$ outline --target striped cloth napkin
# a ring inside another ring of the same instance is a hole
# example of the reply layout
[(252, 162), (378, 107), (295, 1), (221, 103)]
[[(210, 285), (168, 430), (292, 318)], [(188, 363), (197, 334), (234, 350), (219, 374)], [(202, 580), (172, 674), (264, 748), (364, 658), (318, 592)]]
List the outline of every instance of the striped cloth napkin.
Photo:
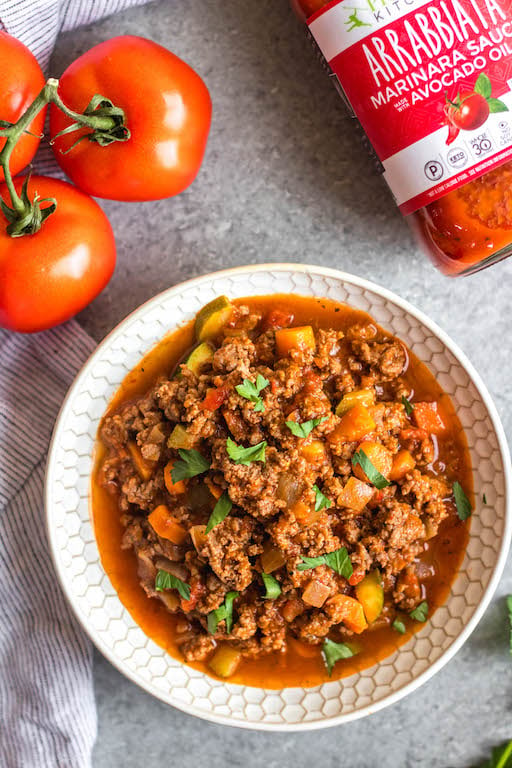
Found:
[[(55, 576), (50, 558), (44, 520), (43, 489), (46, 455), (53, 426), (63, 398), (77, 371), (93, 350), (94, 343), (74, 320), (54, 330), (31, 336), (0, 331), (0, 768), (85, 768), (91, 765), (91, 753), (96, 734), (96, 713), (92, 681), (92, 649), (65, 602)], [(58, 33), (148, 0), (0, 0), (0, 26), (27, 45), (46, 69)], [(45, 160), (44, 171), (50, 170)]]

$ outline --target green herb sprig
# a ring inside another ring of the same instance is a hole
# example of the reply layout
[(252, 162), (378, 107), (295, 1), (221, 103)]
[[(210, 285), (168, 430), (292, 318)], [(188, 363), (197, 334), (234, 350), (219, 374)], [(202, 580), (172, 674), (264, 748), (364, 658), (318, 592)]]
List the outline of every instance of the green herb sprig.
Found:
[(426, 622), (427, 620), (429, 609), (428, 603), (426, 601), (422, 601), (414, 610), (409, 613), (410, 617), (415, 620), (422, 623)]
[(315, 494), (315, 510), (316, 512), (320, 511), (325, 508), (327, 509), (331, 507), (332, 503), (331, 500), (326, 497), (320, 490), (316, 484), (312, 486)]
[(370, 482), (378, 489), (380, 490), (390, 485), (390, 483), (376, 468), (362, 449), (360, 449), (353, 454), (351, 462), (353, 467), (360, 466)]
[(176, 589), (180, 595), (185, 600), (190, 600), (191, 589), (190, 585), (167, 571), (159, 569), (157, 572), (155, 583), (155, 591), (163, 591), (167, 589)]
[(205, 532), (207, 535), (212, 529), (226, 518), (232, 509), (232, 503), (227, 492), (224, 492), (218, 500), (209, 518)]
[(210, 469), (210, 464), (208, 460), (203, 457), (201, 453), (194, 449), (179, 449), (178, 452), (181, 460), (176, 460), (171, 471), (171, 476), (173, 483), (202, 474)]
[(239, 596), (239, 592), (235, 591), (231, 591), (226, 594), (224, 602), (220, 607), (212, 611), (208, 615), (207, 620), (208, 632), (213, 635), (215, 634), (219, 623), (224, 620), (226, 624), (226, 633), (230, 635), (233, 622), (233, 601)]
[(409, 416), (413, 413), (414, 407), (414, 406), (408, 399), (405, 395), (402, 395), (401, 400), (402, 403), (406, 412), (407, 416)]
[(231, 438), (227, 438), (226, 445), (228, 455), (235, 463), (247, 466), (254, 461), (260, 461), (264, 464), (266, 460), (265, 455), (265, 450), (267, 446), (267, 441), (262, 441), (256, 445), (245, 448), (236, 444)]
[(297, 571), (303, 571), (315, 568), (322, 565), (326, 565), (339, 574), (348, 579), (353, 575), (353, 567), (346, 548), (343, 547), (335, 551), (316, 557), (302, 557), (302, 562), (297, 565)]
[(322, 652), (329, 676), (331, 677), (333, 669), (337, 661), (352, 657), (357, 654), (346, 643), (337, 643), (327, 638), (324, 642), (322, 648)]
[(284, 422), (294, 436), (301, 438), (307, 438), (315, 427), (326, 421), (330, 417), (326, 416), (325, 417), (315, 418), (301, 423), (289, 420), (289, 421)]
[(270, 382), (265, 377), (258, 373), (255, 383), (247, 379), (244, 379), (242, 384), (235, 387), (238, 394), (248, 400), (254, 403), (254, 412), (265, 412), (264, 404), (262, 399), (260, 396), (260, 392), (268, 386)]
[(276, 578), (269, 574), (262, 572), (261, 576), (266, 590), (266, 594), (264, 595), (264, 599), (275, 599), (280, 596), (282, 590), (280, 585)]
[(471, 504), (468, 498), (459, 482), (455, 481), (453, 484), (453, 493), (455, 500), (457, 510), (457, 514), (460, 520), (464, 521), (469, 518), (472, 512)]

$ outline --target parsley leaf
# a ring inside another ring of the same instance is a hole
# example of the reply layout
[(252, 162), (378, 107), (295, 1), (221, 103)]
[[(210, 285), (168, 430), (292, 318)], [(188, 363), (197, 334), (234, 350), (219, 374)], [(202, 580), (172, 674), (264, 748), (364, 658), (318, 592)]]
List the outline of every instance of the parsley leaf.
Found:
[(264, 596), (265, 599), (276, 599), (281, 593), (281, 587), (279, 583), (276, 578), (269, 574), (262, 572), (261, 576), (263, 580), (266, 591), (266, 593)]
[(226, 442), (227, 451), (228, 455), (235, 463), (247, 466), (253, 461), (260, 461), (265, 463), (265, 449), (267, 446), (267, 441), (262, 441), (256, 445), (245, 448), (243, 446), (239, 446), (229, 437)]
[(398, 618), (396, 618), (392, 624), (392, 628), (400, 634), (405, 634), (406, 630), (406, 627), (403, 621), (402, 621)]
[(233, 612), (233, 601), (239, 596), (239, 592), (235, 591), (231, 591), (226, 594), (224, 602), (219, 608), (212, 611), (208, 614), (207, 620), (208, 630), (210, 634), (215, 634), (219, 623), (224, 620), (226, 624), (226, 633), (230, 634), (232, 628), (233, 620), (232, 616)]
[(363, 471), (366, 475), (368, 479), (376, 488), (380, 490), (390, 485), (389, 481), (378, 471), (363, 450), (359, 449), (352, 457), (352, 465), (355, 466), (360, 465)]
[(411, 415), (414, 409), (414, 405), (408, 400), (408, 398), (403, 395), (401, 398), (401, 401), (404, 406), (407, 416)]
[(331, 507), (332, 503), (331, 500), (326, 497), (320, 490), (316, 484), (312, 486), (315, 493), (315, 511), (319, 511), (325, 508), (327, 509)]
[(207, 534), (217, 525), (225, 519), (232, 509), (232, 503), (227, 492), (224, 492), (218, 500), (209, 518), (205, 532)]
[(317, 418), (304, 422), (300, 423), (293, 421), (286, 421), (286, 426), (291, 430), (292, 434), (300, 438), (305, 438), (309, 436), (309, 435), (315, 427), (324, 422), (330, 417), (327, 416), (325, 417)]
[(512, 655), (512, 595), (508, 595), (506, 599), (507, 606), (508, 610), (508, 614), (510, 629), (509, 646), (510, 644), (510, 652)]
[(471, 504), (462, 487), (459, 482), (455, 481), (453, 485), (453, 494), (455, 499), (457, 510), (457, 515), (461, 521), (465, 521), (470, 516), (472, 511)]
[(196, 476), (205, 472), (210, 468), (210, 463), (196, 449), (179, 449), (178, 453), (181, 459), (175, 462), (171, 472), (172, 483), (176, 483), (182, 480)]
[(265, 377), (258, 373), (255, 384), (248, 379), (244, 379), (242, 384), (235, 387), (238, 394), (254, 403), (254, 411), (260, 412), (264, 412), (264, 405), (262, 400), (259, 396), (260, 392), (268, 386), (270, 382)]
[(346, 579), (351, 578), (353, 571), (353, 567), (346, 548), (343, 547), (335, 551), (316, 557), (302, 557), (302, 563), (297, 564), (297, 571), (305, 571), (322, 565), (326, 565)]
[(485, 492), (484, 491), (482, 498), (484, 505), (487, 505), (487, 500)]
[(190, 585), (180, 579), (172, 574), (164, 570), (158, 570), (156, 575), (155, 586), (155, 591), (162, 591), (168, 589), (176, 589), (180, 595), (184, 600), (190, 600), (190, 595), (191, 589)]
[(355, 655), (354, 651), (345, 643), (337, 643), (327, 638), (324, 642), (322, 647), (322, 651), (327, 668), (329, 677), (332, 675), (333, 668), (337, 661), (351, 657)]
[(510, 741), (500, 746), (493, 748), (491, 758), (481, 765), (480, 768), (512, 768), (512, 739)]
[(423, 601), (409, 614), (411, 618), (419, 622), (423, 623), (427, 621), (428, 613), (429, 609), (427, 601)]

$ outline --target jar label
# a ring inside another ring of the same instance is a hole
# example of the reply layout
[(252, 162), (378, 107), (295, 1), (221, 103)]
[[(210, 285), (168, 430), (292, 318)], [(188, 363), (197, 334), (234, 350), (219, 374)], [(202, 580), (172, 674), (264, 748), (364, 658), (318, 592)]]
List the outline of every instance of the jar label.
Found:
[(385, 178), (403, 214), (409, 214), (512, 158), (512, 0), (333, 0), (308, 20), (309, 29), (336, 77), (355, 115), (361, 123), (383, 166)]

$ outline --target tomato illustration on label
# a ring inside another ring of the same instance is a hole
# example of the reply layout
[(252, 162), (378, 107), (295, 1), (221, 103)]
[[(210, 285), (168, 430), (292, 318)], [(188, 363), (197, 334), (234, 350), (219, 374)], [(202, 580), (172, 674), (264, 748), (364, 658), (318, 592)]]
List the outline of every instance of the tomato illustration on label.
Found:
[(472, 92), (458, 93), (454, 99), (450, 99), (445, 94), (445, 104), (444, 108), (445, 122), (448, 128), (448, 134), (446, 140), (446, 145), (450, 145), (456, 138), (461, 130), (474, 131), (485, 123), (490, 113), (504, 112), (509, 110), (504, 102), (492, 97), (492, 87), (490, 79), (485, 73), (481, 73), (476, 81)]

